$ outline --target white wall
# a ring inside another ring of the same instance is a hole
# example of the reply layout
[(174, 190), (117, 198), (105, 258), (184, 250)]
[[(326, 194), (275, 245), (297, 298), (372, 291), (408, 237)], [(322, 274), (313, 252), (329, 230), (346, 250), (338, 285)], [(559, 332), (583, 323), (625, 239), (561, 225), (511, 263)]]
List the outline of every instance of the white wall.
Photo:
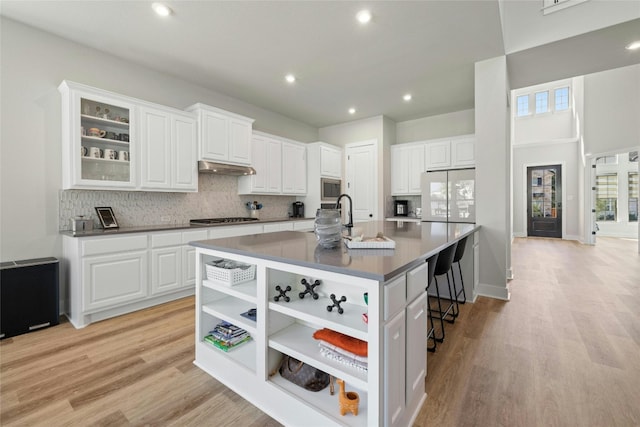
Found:
[(592, 0), (564, 10), (546, 15), (541, 14), (542, 1), (522, 1), (500, 0), (502, 22), (505, 51), (508, 54), (607, 27), (634, 19), (640, 18), (640, 3), (636, 0), (624, 0), (610, 1)]
[(476, 151), (476, 223), (482, 227), (480, 231), (480, 251), (479, 270), (480, 282), (476, 290), (476, 294), (505, 299), (510, 297), (507, 282), (507, 275), (511, 268), (510, 263), (511, 240), (510, 233), (511, 210), (510, 205), (510, 172), (511, 164), (509, 132), (510, 117), (507, 102), (509, 91), (507, 77), (506, 57), (503, 56), (475, 63), (475, 121)]
[(582, 166), (578, 163), (579, 145), (577, 141), (568, 143), (544, 144), (531, 145), (524, 147), (514, 146), (513, 165), (513, 234), (517, 237), (527, 237), (527, 190), (526, 169), (530, 166), (538, 166), (562, 164), (562, 200), (564, 201), (562, 213), (563, 217), (563, 238), (577, 240), (582, 240), (582, 230), (580, 226), (580, 212), (582, 208), (580, 194), (578, 169)]
[(595, 154), (624, 151), (633, 151), (634, 147), (640, 146), (640, 65), (635, 65), (584, 76), (584, 136), (586, 152)]
[(305, 142), (318, 140), (316, 128), (195, 85), (163, 73), (146, 68), (34, 29), (2, 17), (0, 50), (2, 67), (0, 82), (2, 89), (1, 109), (0, 182), (0, 260), (12, 260), (50, 256), (60, 257), (62, 251), (58, 228), (59, 192), (61, 184), (61, 137), (60, 98), (57, 87), (64, 78), (137, 98), (179, 108), (183, 108), (197, 102), (202, 102), (257, 119), (254, 128)]
[(451, 113), (421, 118), (409, 121), (399, 122), (396, 125), (396, 143), (402, 143), (433, 139), (452, 136), (472, 134), (475, 133), (475, 113), (473, 109), (469, 109)]

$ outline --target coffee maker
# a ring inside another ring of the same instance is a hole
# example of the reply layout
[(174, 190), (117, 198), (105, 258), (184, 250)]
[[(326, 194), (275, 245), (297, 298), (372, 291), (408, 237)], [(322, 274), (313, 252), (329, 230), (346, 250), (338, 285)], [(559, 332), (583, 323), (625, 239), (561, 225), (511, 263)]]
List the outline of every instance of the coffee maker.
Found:
[(394, 216), (408, 216), (408, 201), (406, 200), (395, 200), (394, 203)]
[(292, 208), (292, 217), (299, 218), (303, 218), (305, 214), (304, 213), (304, 203), (300, 201), (297, 201), (293, 203)]

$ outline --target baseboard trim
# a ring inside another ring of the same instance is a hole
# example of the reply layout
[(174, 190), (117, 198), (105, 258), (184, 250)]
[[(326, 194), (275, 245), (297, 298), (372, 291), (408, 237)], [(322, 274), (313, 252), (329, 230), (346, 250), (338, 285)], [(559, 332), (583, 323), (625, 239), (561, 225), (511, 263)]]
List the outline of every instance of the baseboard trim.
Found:
[(525, 232), (514, 232), (513, 235), (514, 238), (523, 238), (527, 237), (527, 233)]
[(564, 239), (567, 240), (571, 240), (578, 241), (582, 243), (583, 241), (582, 236), (578, 235), (565, 235)]
[(481, 296), (508, 301), (510, 300), (510, 292), (507, 285), (506, 287), (479, 283), (475, 290), (475, 295)]

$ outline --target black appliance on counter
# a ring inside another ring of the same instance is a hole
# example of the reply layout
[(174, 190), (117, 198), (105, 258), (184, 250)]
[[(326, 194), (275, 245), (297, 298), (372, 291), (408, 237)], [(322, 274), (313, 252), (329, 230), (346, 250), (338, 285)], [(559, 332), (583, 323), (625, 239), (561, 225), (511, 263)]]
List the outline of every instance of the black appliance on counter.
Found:
[(409, 209), (408, 208), (408, 201), (406, 200), (395, 200), (394, 203), (394, 216), (408, 216)]
[(304, 207), (304, 203), (300, 201), (297, 201), (292, 204), (292, 217), (298, 218), (302, 218), (305, 216)]
[(244, 222), (257, 221), (259, 218), (245, 217), (228, 217), (224, 218), (220, 218), (200, 219), (190, 219), (190, 225), (200, 225), (205, 226), (214, 224), (227, 223), (240, 223)]

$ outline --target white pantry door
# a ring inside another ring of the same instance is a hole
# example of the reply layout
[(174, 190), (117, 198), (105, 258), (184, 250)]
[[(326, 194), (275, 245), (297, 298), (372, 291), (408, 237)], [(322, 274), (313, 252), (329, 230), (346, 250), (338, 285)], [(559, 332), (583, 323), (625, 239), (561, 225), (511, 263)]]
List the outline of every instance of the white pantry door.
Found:
[[(352, 209), (354, 222), (356, 221), (377, 220), (377, 166), (378, 162), (377, 157), (377, 140), (369, 140), (345, 145), (346, 165), (346, 193), (350, 195), (354, 205)], [(344, 211), (347, 201), (343, 199), (341, 202)]]

